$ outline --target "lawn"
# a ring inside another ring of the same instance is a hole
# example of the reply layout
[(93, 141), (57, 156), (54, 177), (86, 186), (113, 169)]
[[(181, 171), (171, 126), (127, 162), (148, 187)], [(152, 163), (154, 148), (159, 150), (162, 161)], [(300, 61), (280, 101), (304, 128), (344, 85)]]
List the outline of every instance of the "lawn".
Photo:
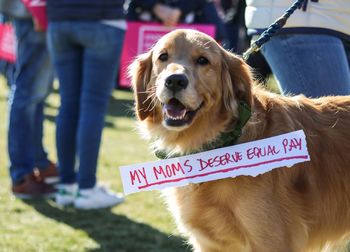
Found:
[[(178, 252), (190, 250), (176, 230), (175, 225), (157, 191), (134, 194), (126, 197), (126, 202), (111, 209), (88, 211), (79, 211), (71, 207), (62, 208), (56, 205), (53, 200), (39, 201), (24, 201), (14, 198), (10, 192), (10, 182), (8, 172), (8, 162), (6, 145), (7, 133), (7, 101), (8, 89), (2, 77), (0, 83), (0, 151), (0, 214), (0, 251), (13, 251), (17, 252), (38, 251), (48, 252), (55, 251), (151, 251)], [(99, 181), (116, 191), (121, 191), (122, 187), (119, 175), (119, 166), (135, 163), (155, 160), (148, 148), (146, 142), (140, 138), (135, 128), (132, 109), (133, 100), (131, 92), (125, 91), (115, 91), (112, 96), (106, 120), (106, 125), (100, 155), (98, 174)], [(56, 160), (54, 137), (55, 119), (60, 99), (55, 91), (48, 98), (46, 109), (45, 132), (45, 144), (52, 160)]]
[[(180, 236), (176, 229), (175, 225), (157, 191), (137, 193), (126, 197), (126, 202), (111, 209), (88, 211), (80, 211), (70, 207), (60, 208), (53, 200), (38, 201), (22, 201), (12, 196), (10, 192), (10, 182), (8, 173), (7, 142), (7, 101), (8, 89), (3, 78), (0, 78), (0, 151), (0, 221), (0, 252), (21, 252), (90, 251), (100, 251), (137, 252), (141, 251), (172, 252), (190, 251), (190, 248)], [(98, 174), (99, 181), (107, 185), (115, 191), (123, 191), (119, 175), (119, 166), (136, 163), (155, 160), (145, 141), (141, 139), (136, 130), (132, 109), (133, 101), (131, 91), (114, 91), (110, 101), (100, 155)], [(54, 136), (55, 124), (55, 118), (59, 104), (59, 99), (56, 89), (48, 98), (46, 106), (45, 135), (44, 141), (51, 159), (56, 160)], [(276, 86), (272, 80), (272, 90), (277, 91)]]

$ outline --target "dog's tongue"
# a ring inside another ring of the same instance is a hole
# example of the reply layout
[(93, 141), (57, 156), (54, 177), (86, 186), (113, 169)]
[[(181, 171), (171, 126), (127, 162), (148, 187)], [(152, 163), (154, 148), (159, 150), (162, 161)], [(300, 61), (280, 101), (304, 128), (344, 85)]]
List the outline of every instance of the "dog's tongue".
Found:
[(175, 119), (184, 117), (186, 113), (186, 107), (180, 102), (176, 99), (171, 99), (168, 103), (164, 105), (164, 108), (166, 115), (170, 117)]

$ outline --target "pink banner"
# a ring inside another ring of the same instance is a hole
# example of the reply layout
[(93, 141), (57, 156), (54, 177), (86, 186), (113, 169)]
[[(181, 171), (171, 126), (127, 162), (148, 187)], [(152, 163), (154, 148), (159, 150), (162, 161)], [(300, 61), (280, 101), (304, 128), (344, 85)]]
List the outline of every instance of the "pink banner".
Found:
[(41, 29), (46, 30), (47, 28), (47, 24), (46, 5), (46, 0), (21, 0), (38, 23)]
[(16, 39), (13, 27), (11, 24), (0, 24), (0, 59), (13, 63), (16, 61)]
[(136, 56), (149, 50), (158, 40), (161, 37), (165, 34), (175, 29), (183, 28), (188, 29), (194, 29), (205, 33), (215, 38), (215, 25), (182, 24), (175, 27), (169, 27), (156, 23), (134, 22), (128, 22), (128, 28), (126, 34), (122, 52), (120, 68), (119, 79), (119, 87), (126, 88), (130, 87), (130, 81), (127, 75), (127, 69), (129, 65)]

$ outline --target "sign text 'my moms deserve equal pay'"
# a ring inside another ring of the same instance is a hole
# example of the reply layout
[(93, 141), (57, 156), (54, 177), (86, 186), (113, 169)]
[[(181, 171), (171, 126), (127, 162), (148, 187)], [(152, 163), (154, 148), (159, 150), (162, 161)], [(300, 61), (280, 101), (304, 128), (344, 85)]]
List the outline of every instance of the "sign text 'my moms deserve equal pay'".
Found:
[(305, 133), (301, 130), (264, 139), (246, 143), (185, 156), (151, 162), (120, 167), (121, 175), (125, 194), (129, 194), (141, 191), (162, 189), (168, 187), (173, 187), (184, 186), (193, 183), (198, 183), (243, 175), (257, 176), (258, 175), (279, 167), (290, 167), (294, 164), (311, 160), (310, 159), (307, 149)]

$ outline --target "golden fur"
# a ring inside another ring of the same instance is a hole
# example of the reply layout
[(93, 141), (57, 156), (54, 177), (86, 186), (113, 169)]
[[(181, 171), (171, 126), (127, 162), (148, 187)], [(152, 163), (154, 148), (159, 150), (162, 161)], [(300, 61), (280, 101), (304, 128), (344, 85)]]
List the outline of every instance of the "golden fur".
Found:
[[(232, 129), (237, 119), (237, 103), (242, 100), (250, 104), (253, 112), (252, 116), (239, 139), (240, 143), (269, 137), (301, 129), (305, 132), (311, 161), (298, 164), (290, 168), (277, 169), (256, 177), (243, 176), (171, 189), (167, 192), (168, 205), (181, 231), (186, 235), (196, 251), (219, 251), (290, 252), (331, 250), (338, 251), (335, 246), (342, 246), (350, 230), (350, 97), (327, 97), (316, 99), (308, 99), (303, 96), (285, 97), (271, 93), (259, 87), (254, 87), (249, 67), (238, 57), (226, 51), (211, 38), (199, 32), (188, 30), (177, 30), (166, 35), (147, 53), (140, 56), (135, 60), (130, 69), (136, 102), (136, 112), (142, 130), (151, 140), (155, 147), (173, 153), (185, 154), (200, 148), (204, 144), (216, 138), (222, 132)], [(189, 110), (199, 110), (191, 123), (176, 126), (167, 124), (162, 107), (175, 98)], [(174, 73), (184, 76), (188, 79), (188, 85), (175, 91), (166, 87), (165, 80)]]

